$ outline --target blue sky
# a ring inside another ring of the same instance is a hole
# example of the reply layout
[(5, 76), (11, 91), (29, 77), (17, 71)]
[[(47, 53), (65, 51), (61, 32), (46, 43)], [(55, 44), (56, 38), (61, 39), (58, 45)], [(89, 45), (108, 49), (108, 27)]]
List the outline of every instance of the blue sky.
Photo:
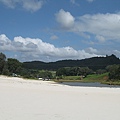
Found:
[(60, 60), (67, 59), (81, 59), (88, 58), (96, 56), (102, 56), (114, 54), (120, 58), (120, 0), (0, 0), (0, 52), (5, 53), (7, 57), (15, 58), (21, 61), (27, 61), (38, 60), (47, 62)]

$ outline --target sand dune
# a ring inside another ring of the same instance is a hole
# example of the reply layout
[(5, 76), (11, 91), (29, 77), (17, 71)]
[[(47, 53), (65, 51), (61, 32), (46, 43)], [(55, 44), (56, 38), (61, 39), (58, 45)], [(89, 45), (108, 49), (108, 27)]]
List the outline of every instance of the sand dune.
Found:
[(54, 83), (55, 82), (41, 81), (25, 80), (21, 78), (10, 77), (0, 76), (0, 120), (120, 120), (120, 114), (119, 116), (120, 106), (120, 88), (105, 88), (85, 87), (78, 87), (62, 85)]

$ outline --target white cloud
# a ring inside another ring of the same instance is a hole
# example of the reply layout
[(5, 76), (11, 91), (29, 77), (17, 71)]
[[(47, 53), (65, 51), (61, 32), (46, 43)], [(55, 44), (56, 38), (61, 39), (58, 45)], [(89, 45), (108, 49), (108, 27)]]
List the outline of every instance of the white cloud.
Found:
[(80, 5), (75, 1), (77, 0), (70, 0), (71, 3), (78, 6)]
[(114, 54), (117, 56), (120, 56), (120, 50), (114, 50), (113, 53)]
[(5, 50), (9, 51), (9, 50), (13, 49), (11, 44), (11, 40), (10, 40), (6, 37), (7, 36), (3, 34), (1, 35), (0, 36), (0, 50), (4, 51)]
[(43, 1), (29, 0), (25, 0), (27, 1), (23, 1), (23, 8), (24, 8), (29, 11), (33, 11), (33, 12), (38, 10), (42, 7), (43, 3)]
[(1, 2), (8, 7), (13, 9), (17, 7), (17, 5), (21, 5), (22, 7), (28, 11), (34, 12), (38, 10), (42, 7), (43, 3), (43, 0), (0, 0), (0, 2)]
[(61, 25), (64, 30), (66, 30), (67, 27), (67, 31), (76, 32), (74, 33), (84, 34), (85, 36), (91, 34), (95, 35), (98, 40), (104, 42), (102, 41), (109, 40), (120, 40), (120, 13), (110, 14), (111, 13), (103, 14), (95, 14), (93, 15), (87, 14), (76, 18), (69, 13), (71, 12), (66, 12), (63, 10), (61, 10), (57, 13), (56, 18), (57, 22)]
[(16, 4), (15, 0), (0, 0), (0, 2), (1, 2), (5, 5), (10, 8), (15, 8), (15, 2)]
[(95, 0), (86, 0), (89, 2), (93, 2)]
[(69, 28), (73, 27), (74, 23), (74, 19), (75, 21), (74, 17), (69, 13), (71, 12), (66, 12), (62, 9), (56, 14), (56, 18), (57, 22), (61, 24), (61, 26), (65, 28), (66, 29), (71, 29)]
[(106, 14), (100, 14), (90, 15), (86, 15), (79, 17), (79, 19), (76, 23), (76, 25), (74, 29), (77, 31), (82, 32), (86, 32), (91, 33), (95, 35), (101, 36), (106, 39), (120, 39), (120, 14), (112, 14), (108, 13)]
[[(92, 53), (87, 52), (84, 50), (76, 50), (69, 46), (65, 47), (58, 48), (53, 45), (49, 43), (44, 42), (40, 39), (38, 38), (34, 39), (30, 38), (24, 38), (20, 36), (19, 37), (15, 37), (14, 40), (10, 40), (6, 35), (2, 34), (1, 36), (0, 34), (0, 51), (7, 51), (13, 53), (11, 52), (16, 52), (16, 55), (20, 57), (18, 59), (22, 61), (35, 60), (42, 60), (47, 61), (49, 57), (49, 61), (54, 61), (62, 59), (81, 59), (90, 57), (97, 56), (97, 55), (91, 52)], [(22, 53), (19, 55), (17, 55), (17, 53)]]
[(103, 36), (97, 35), (96, 38), (99, 42), (105, 42), (105, 38)]
[(87, 53), (94, 54), (92, 53), (97, 54), (98, 51), (96, 51), (98, 50), (91, 47), (90, 47), (85, 50)]
[(57, 37), (59, 36), (53, 35), (49, 38), (52, 40), (55, 40), (59, 38)]

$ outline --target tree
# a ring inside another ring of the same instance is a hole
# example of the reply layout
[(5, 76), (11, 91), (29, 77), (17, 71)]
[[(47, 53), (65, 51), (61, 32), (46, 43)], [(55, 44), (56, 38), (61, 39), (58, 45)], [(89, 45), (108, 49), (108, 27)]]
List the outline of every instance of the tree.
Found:
[(38, 76), (42, 78), (46, 78), (51, 79), (52, 77), (52, 73), (47, 70), (44, 71), (44, 70), (40, 71), (39, 70)]
[(93, 71), (87, 67), (77, 67), (77, 75), (87, 76), (89, 74), (93, 73)]
[(109, 79), (113, 81), (120, 80), (120, 65), (109, 65), (111, 66), (107, 66), (107, 68), (106, 68), (109, 73)]
[(96, 72), (96, 74), (101, 74), (106, 73), (106, 70), (104, 69), (98, 69)]
[(10, 73), (8, 69), (7, 64), (7, 62), (4, 66), (3, 70), (2, 71), (3, 76), (4, 75), (8, 75), (9, 77)]
[(57, 70), (56, 74), (57, 76), (61, 76), (66, 75), (66, 69), (65, 68), (61, 68)]
[(115, 76), (117, 80), (120, 80), (120, 64), (118, 68), (116, 71)]
[(18, 59), (8, 58), (7, 63), (8, 69), (10, 72), (11, 73), (15, 73), (19, 74), (21, 71), (22, 67), (22, 63), (17, 60)]
[(61, 68), (57, 70), (56, 75), (59, 76), (82, 76), (80, 75), (84, 76), (88, 76), (86, 75), (93, 73), (93, 71), (87, 67), (63, 67), (65, 68)]
[(2, 74), (3, 69), (6, 63), (6, 56), (2, 53), (0, 53), (0, 74)]

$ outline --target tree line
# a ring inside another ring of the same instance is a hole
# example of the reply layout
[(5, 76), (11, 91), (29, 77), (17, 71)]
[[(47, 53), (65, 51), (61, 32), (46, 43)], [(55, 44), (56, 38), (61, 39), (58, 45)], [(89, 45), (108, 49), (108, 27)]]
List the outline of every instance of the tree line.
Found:
[(88, 68), (89, 67), (63, 67), (65, 68), (61, 68), (57, 70), (56, 75), (59, 76), (82, 76), (86, 77), (88, 74), (92, 74), (93, 72), (93, 70)]
[[(71, 64), (70, 65), (70, 66), (65, 67), (61, 65), (61, 67), (56, 70), (56, 74), (53, 75), (51, 71), (47, 70), (47, 68), (43, 69), (43, 70), (32, 68), (31, 69), (25, 66), (25, 64), (16, 59), (12, 58), (9, 58), (7, 59), (5, 54), (1, 53), (0, 54), (0, 74), (4, 75), (8, 75), (9, 76), (14, 75), (21, 76), (27, 78), (52, 78), (56, 76), (83, 76), (85, 77), (90, 74), (101, 74), (107, 72), (109, 73), (109, 80), (113, 80), (112, 81), (116, 80), (120, 80), (120, 64), (112, 64), (111, 66), (111, 64), (104, 67), (104, 69), (99, 69), (95, 70), (88, 67), (89, 65), (84, 67), (83, 65), (83, 67), (77, 66), (76, 67)], [(120, 60), (113, 55), (109, 57), (112, 60), (110, 61), (115, 61), (117, 60), (115, 59)], [(34, 62), (34, 65), (37, 66), (39, 62)], [(40, 64), (42, 65), (40, 66), (42, 66), (44, 62)], [(90, 62), (91, 64), (91, 60), (90, 58)], [(107, 58), (108, 60), (108, 55)], [(99, 62), (98, 58), (97, 59)], [(52, 69), (52, 64), (51, 67)], [(103, 60), (103, 58), (101, 59)], [(101, 62), (103, 63), (103, 61)]]
[(37, 69), (30, 69), (24, 68), (23, 63), (19, 61), (18, 60), (13, 58), (9, 58), (7, 59), (5, 54), (1, 53), (0, 54), (0, 73), (1, 75), (16, 76), (21, 76), (25, 78), (40, 78), (38, 77), (47, 78), (52, 78), (52, 73), (47, 70), (44, 70), (40, 71)]
[(94, 74), (102, 74), (107, 72), (108, 74), (109, 79), (107, 80), (116, 81), (120, 80), (120, 65), (113, 64), (115, 65), (109, 65), (105, 68), (103, 69), (99, 69), (95, 71), (94, 71), (91, 69), (87, 67), (67, 67), (61, 68), (57, 70), (56, 75), (60, 77), (61, 79), (62, 77), (60, 76), (81, 76), (86, 77), (87, 75)]

